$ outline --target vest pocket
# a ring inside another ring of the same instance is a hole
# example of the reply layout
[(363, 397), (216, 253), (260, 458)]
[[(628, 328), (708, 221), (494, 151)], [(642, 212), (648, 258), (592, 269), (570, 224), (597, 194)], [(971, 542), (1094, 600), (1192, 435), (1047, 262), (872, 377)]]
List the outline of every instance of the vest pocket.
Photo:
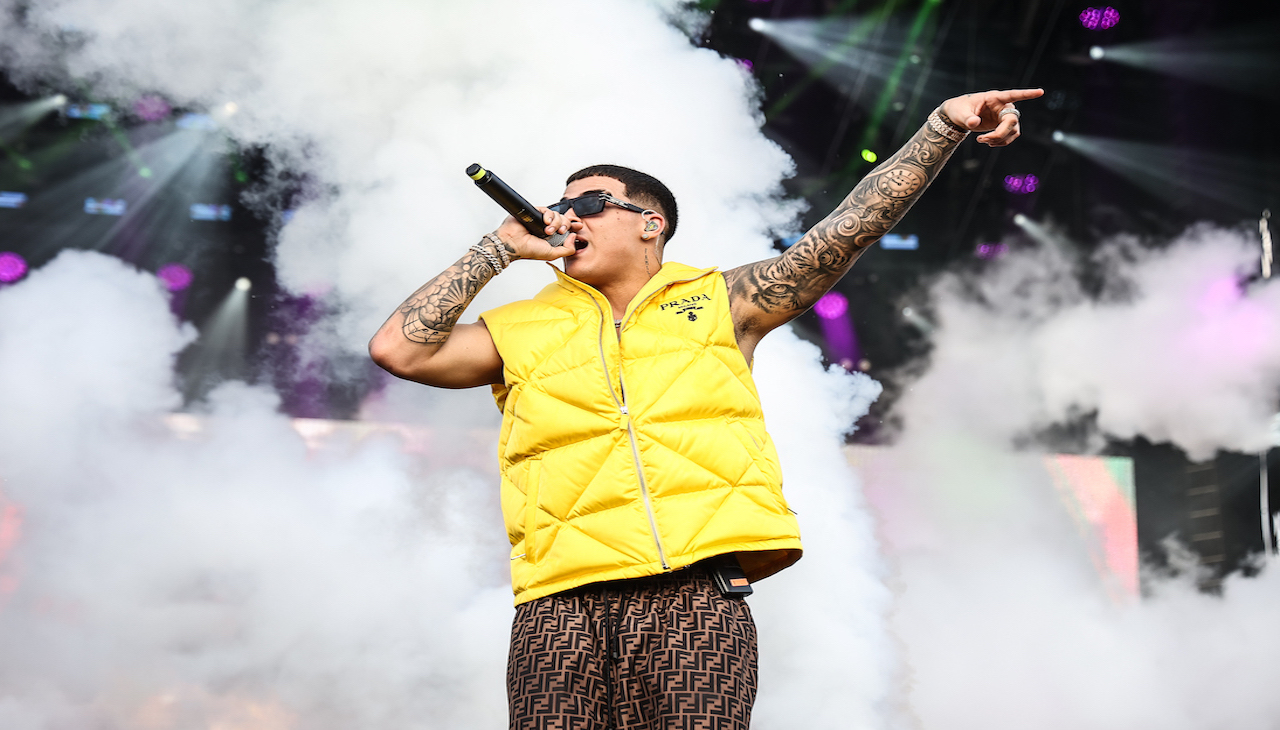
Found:
[(526, 562), (532, 563), (536, 561), (538, 555), (536, 547), (536, 537), (538, 506), (538, 495), (540, 482), (541, 458), (532, 458), (527, 460), (528, 466), (525, 489), (526, 499), (524, 518), (525, 531), (524, 536), (525, 558)]

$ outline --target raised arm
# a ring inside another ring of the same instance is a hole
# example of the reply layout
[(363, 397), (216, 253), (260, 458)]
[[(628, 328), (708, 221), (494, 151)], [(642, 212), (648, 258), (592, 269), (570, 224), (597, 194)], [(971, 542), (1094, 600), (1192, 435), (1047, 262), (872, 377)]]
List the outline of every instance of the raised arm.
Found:
[(1042, 89), (983, 92), (950, 99), (937, 109), (941, 120), (926, 124), (896, 153), (861, 180), (841, 204), (780, 256), (740, 267), (725, 272), (739, 345), (749, 360), (757, 342), (770, 331), (807, 310), (843, 276), (864, 251), (890, 230), (920, 197), (969, 131), (985, 132), (976, 140), (991, 146), (1006, 146), (1019, 136), (1018, 114), (1002, 111), (1013, 108), (1013, 102), (1040, 97)]
[[(439, 387), (462, 388), (502, 382), (502, 360), (483, 322), (459, 325), (458, 321), (477, 294), (507, 263), (523, 258), (549, 260), (570, 255), (574, 250), (574, 237), (570, 236), (562, 247), (553, 248), (544, 240), (528, 234), (518, 222), (509, 217), (499, 230), (477, 243), (478, 250), (471, 249), (446, 270), (422, 286), (400, 305), (374, 336), (369, 345), (370, 356), (379, 366), (398, 377)], [(548, 233), (556, 231), (569, 232), (571, 224), (561, 215), (543, 210)]]

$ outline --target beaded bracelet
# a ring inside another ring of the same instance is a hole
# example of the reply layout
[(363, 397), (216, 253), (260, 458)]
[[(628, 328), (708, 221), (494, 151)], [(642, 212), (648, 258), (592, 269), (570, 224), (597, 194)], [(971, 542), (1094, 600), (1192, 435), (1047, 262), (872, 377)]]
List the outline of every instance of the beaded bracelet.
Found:
[(943, 119), (940, 112), (940, 108), (932, 111), (928, 117), (927, 122), (930, 127), (940, 135), (949, 140), (955, 142), (963, 141), (969, 134), (968, 130), (959, 128), (947, 120)]

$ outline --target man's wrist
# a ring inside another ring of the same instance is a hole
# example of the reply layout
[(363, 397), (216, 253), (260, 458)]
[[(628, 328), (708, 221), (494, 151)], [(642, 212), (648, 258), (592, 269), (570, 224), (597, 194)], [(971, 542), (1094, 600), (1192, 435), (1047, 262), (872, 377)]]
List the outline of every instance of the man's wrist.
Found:
[(486, 236), (479, 242), (470, 246), (469, 250), (479, 255), (489, 266), (493, 271), (494, 276), (501, 273), (505, 269), (509, 262), (504, 262), (503, 258), (499, 255), (497, 251), (491, 250), (492, 245)]
[(495, 249), (494, 253), (501, 258), (505, 266), (521, 258), (515, 251), (514, 247), (506, 243), (498, 236), (496, 232), (492, 232), (484, 235), (483, 239), (492, 245)]
[(948, 118), (941, 106), (930, 113), (927, 122), (931, 129), (945, 138), (954, 142), (962, 142), (971, 131)]

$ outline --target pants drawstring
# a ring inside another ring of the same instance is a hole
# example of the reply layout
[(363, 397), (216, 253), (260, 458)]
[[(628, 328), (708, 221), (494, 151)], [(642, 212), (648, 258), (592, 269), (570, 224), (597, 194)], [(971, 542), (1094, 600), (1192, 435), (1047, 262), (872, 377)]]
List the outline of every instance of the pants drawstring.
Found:
[(616, 721), (615, 693), (614, 686), (617, 681), (619, 669), (618, 664), (621, 658), (620, 644), (618, 636), (617, 619), (610, 593), (606, 588), (604, 594), (606, 613), (605, 629), (607, 650), (609, 659), (607, 665), (605, 681), (606, 685), (606, 730), (615, 730), (617, 726)]

